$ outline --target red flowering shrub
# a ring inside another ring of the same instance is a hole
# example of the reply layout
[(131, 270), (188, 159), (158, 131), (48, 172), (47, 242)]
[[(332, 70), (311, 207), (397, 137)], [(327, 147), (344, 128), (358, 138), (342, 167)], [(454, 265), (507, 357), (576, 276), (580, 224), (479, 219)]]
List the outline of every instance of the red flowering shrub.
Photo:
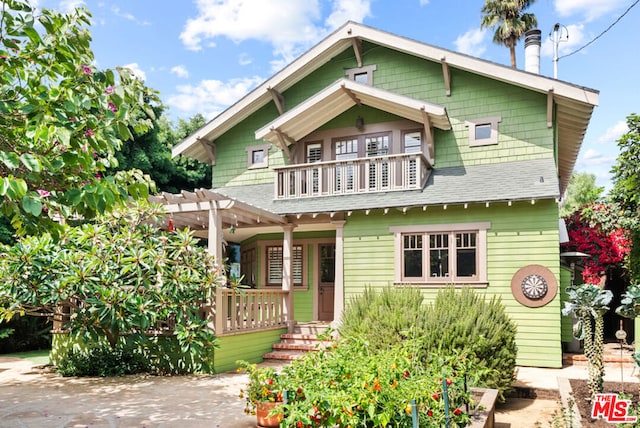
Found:
[(592, 203), (574, 212), (565, 219), (570, 241), (562, 245), (562, 251), (578, 251), (591, 255), (583, 261), (584, 266), (583, 277), (585, 283), (598, 284), (602, 275), (606, 272), (607, 268), (622, 263), (630, 252), (631, 246), (631, 236), (630, 231), (620, 226), (618, 220), (619, 215), (612, 204)]

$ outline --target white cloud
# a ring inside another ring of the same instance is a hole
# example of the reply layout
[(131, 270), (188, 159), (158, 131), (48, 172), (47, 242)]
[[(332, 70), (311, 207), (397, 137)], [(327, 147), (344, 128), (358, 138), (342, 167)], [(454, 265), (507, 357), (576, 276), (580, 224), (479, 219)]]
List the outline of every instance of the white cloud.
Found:
[(579, 163), (584, 166), (592, 167), (597, 166), (603, 166), (611, 165), (615, 162), (616, 158), (615, 157), (607, 156), (601, 152), (594, 149), (588, 149), (580, 158)]
[(134, 75), (138, 78), (143, 81), (146, 81), (146, 73), (141, 69), (137, 63), (132, 63), (121, 66), (124, 68), (126, 68), (130, 69), (133, 74)]
[(80, 7), (84, 7), (87, 5), (86, 4), (84, 0), (62, 0), (60, 1), (59, 10), (60, 10), (65, 13), (69, 13), (73, 12), (76, 8)]
[[(584, 24), (571, 24), (573, 25), (561, 26), (559, 33), (558, 53), (560, 57), (566, 54), (571, 53), (585, 44), (586, 40), (584, 29)], [(553, 57), (553, 45), (552, 34), (551, 37), (547, 37), (542, 44), (541, 51), (541, 56)]]
[(421, 6), (425, 6), (425, 5), (429, 4), (429, 0), (420, 0), (420, 4)]
[(461, 35), (453, 42), (456, 47), (456, 50), (462, 53), (479, 57), (485, 52), (486, 46), (484, 45), (486, 36), (488, 33), (487, 29), (472, 29)]
[(203, 80), (197, 85), (181, 85), (176, 88), (178, 93), (170, 96), (167, 100), (167, 104), (175, 109), (188, 114), (203, 113), (207, 118), (211, 118), (222, 111), (241, 98), (263, 81), (263, 79), (258, 77), (244, 78), (233, 79), (227, 82), (223, 82), (218, 80)]
[(250, 39), (266, 41), (273, 46), (273, 53), (276, 58), (275, 64), (289, 63), (299, 55), (327, 34), (348, 20), (361, 21), (370, 14), (370, 0), (332, 0), (331, 6), (332, 10), (325, 22), (321, 23), (322, 16), (319, 0), (272, 0), (268, 2), (261, 0), (196, 0), (198, 15), (194, 18), (188, 19), (180, 36), (183, 43), (190, 50), (200, 50), (205, 46), (214, 47), (216, 37), (226, 37), (237, 43)]
[(332, 13), (328, 17), (326, 20), (326, 24), (330, 30), (335, 29), (339, 27), (349, 20), (358, 22), (362, 22), (365, 18), (371, 14), (370, 7), (370, 0), (334, 0)]
[(178, 77), (183, 78), (187, 78), (189, 77), (189, 73), (185, 66), (181, 65), (179, 65), (171, 68), (170, 72), (177, 75)]
[(555, 0), (555, 9), (561, 17), (577, 16), (575, 15), (583, 16), (586, 21), (593, 21), (627, 3), (627, 0)]
[[(111, 10), (113, 14), (119, 17), (136, 23), (136, 24), (145, 26), (150, 25), (150, 22), (145, 20), (141, 20), (131, 13), (122, 11), (118, 6), (112, 6)], [(66, 0), (69, 1), (75, 1), (73, 0)]]
[(238, 57), (238, 63), (243, 66), (245, 66), (250, 64), (254, 61), (253, 60), (249, 53), (244, 52), (246, 53), (241, 53)]
[(606, 130), (604, 134), (598, 138), (598, 144), (616, 144), (618, 139), (624, 134), (629, 131), (626, 121), (620, 121), (615, 124)]

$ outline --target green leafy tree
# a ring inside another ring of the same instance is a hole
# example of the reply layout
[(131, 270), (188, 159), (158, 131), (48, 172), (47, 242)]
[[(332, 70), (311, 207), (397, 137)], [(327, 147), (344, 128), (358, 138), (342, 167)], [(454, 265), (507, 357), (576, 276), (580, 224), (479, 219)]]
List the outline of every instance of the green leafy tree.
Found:
[(571, 314), (575, 315), (578, 321), (574, 326), (573, 336), (579, 340), (584, 340), (585, 355), (587, 359), (589, 376), (588, 385), (592, 397), (603, 391), (604, 363), (603, 359), (604, 351), (604, 325), (603, 316), (609, 309), (609, 305), (613, 296), (611, 290), (602, 290), (598, 286), (590, 284), (584, 284), (579, 286), (567, 289), (567, 300), (561, 314), (566, 316)]
[(575, 211), (591, 203), (598, 202), (602, 199), (602, 195), (604, 191), (604, 187), (600, 187), (595, 185), (596, 177), (594, 174), (583, 172), (574, 172), (571, 177), (567, 190), (564, 203), (560, 211), (561, 218), (571, 214)]
[(619, 153), (616, 163), (612, 169), (613, 177), (613, 187), (610, 193), (611, 197), (621, 208), (626, 221), (625, 227), (632, 231), (632, 244), (629, 267), (632, 282), (640, 283), (640, 235), (640, 115), (632, 114), (627, 117), (628, 132), (621, 136), (618, 141)]
[(534, 14), (523, 12), (536, 0), (486, 0), (484, 5), (481, 10), (483, 16), (481, 22), (481, 28), (488, 28), (495, 29), (493, 40), (495, 43), (506, 46), (510, 50), (511, 66), (516, 69), (516, 58), (515, 47), (517, 43), (524, 35), (528, 31), (537, 26), (537, 20)]
[(17, 315), (61, 316), (63, 307), (72, 309), (70, 319), (64, 327), (74, 337), (95, 344), (106, 340), (113, 350), (125, 335), (128, 341), (143, 343), (146, 332), (153, 331), (161, 321), (171, 326), (183, 352), (206, 357), (215, 343), (215, 335), (201, 316), (201, 309), (212, 301), (214, 290), (220, 281), (219, 267), (190, 231), (162, 232), (156, 226), (164, 214), (158, 206), (150, 206), (145, 202), (129, 208), (116, 208), (110, 214), (98, 217), (95, 222), (76, 227), (66, 227), (57, 241), (47, 234), (23, 238), (14, 246), (0, 246), (0, 320), (8, 321)]
[(1, 0), (0, 8), (0, 214), (10, 218), (12, 225), (20, 235), (50, 229), (55, 235), (59, 230), (58, 219), (79, 215), (87, 219), (109, 210), (119, 202), (130, 197), (146, 197), (150, 183), (141, 173), (121, 172), (108, 176), (103, 173), (116, 162), (114, 155), (124, 141), (132, 139), (131, 129), (140, 134), (150, 127), (154, 113), (151, 107), (157, 100), (157, 94), (148, 88), (127, 69), (99, 70), (94, 67), (94, 56), (90, 46), (90, 13), (82, 7), (69, 14), (43, 9), (37, 13), (28, 0)]
[(210, 188), (212, 181), (211, 166), (186, 158), (171, 159), (171, 148), (205, 123), (204, 117), (198, 114), (187, 120), (180, 119), (176, 128), (162, 115), (162, 111), (158, 111), (159, 120), (154, 121), (154, 127), (141, 135), (136, 135), (132, 141), (125, 143), (116, 155), (118, 166), (112, 171), (134, 169), (141, 170), (153, 180), (158, 191), (176, 193), (183, 189), (190, 190), (203, 187)]

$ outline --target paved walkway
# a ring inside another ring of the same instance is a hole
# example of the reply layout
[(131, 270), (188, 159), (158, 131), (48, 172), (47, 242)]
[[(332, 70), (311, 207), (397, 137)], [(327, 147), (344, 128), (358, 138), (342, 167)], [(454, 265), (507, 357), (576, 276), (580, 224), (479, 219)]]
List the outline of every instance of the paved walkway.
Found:
[[(240, 390), (247, 380), (246, 374), (228, 373), (212, 376), (191, 376), (159, 377), (142, 375), (117, 378), (63, 378), (54, 373), (44, 373), (27, 360), (0, 357), (0, 427), (14, 428), (101, 427), (178, 427), (182, 428), (213, 427), (246, 428), (255, 426), (255, 417), (243, 415), (244, 401), (238, 397)], [(587, 368), (583, 365), (573, 365), (562, 369), (518, 368), (518, 386), (533, 388), (541, 395), (537, 398), (510, 398), (507, 404), (499, 405), (496, 414), (496, 428), (513, 428), (541, 426), (551, 426), (553, 412), (560, 409), (557, 398), (558, 378), (587, 378)], [(625, 364), (621, 373), (620, 364), (608, 363), (606, 370), (606, 380), (638, 381), (633, 364)], [(551, 391), (550, 396), (544, 396), (544, 391)]]

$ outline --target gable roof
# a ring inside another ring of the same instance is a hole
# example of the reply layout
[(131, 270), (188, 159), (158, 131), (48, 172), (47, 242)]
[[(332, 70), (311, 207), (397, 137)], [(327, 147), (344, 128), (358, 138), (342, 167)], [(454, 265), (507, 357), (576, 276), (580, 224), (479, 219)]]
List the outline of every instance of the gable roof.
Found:
[[(283, 93), (312, 72), (331, 60), (336, 55), (365, 41), (442, 64), (446, 76), (448, 66), (542, 93), (547, 94), (549, 102), (556, 102), (556, 120), (558, 125), (559, 157), (559, 173), (561, 180), (561, 188), (566, 187), (572, 171), (593, 110), (598, 102), (598, 91), (509, 67), (437, 47), (352, 22), (348, 22), (212, 120), (175, 146), (172, 151), (173, 156), (183, 155), (204, 162), (208, 162), (210, 149), (208, 142), (212, 142), (264, 106), (273, 100), (272, 91)], [(548, 121), (551, 122), (552, 118), (549, 113)]]
[(341, 113), (358, 104), (364, 104), (380, 110), (390, 112), (415, 122), (423, 122), (426, 114), (430, 123), (437, 128), (445, 130), (451, 129), (451, 125), (444, 107), (357, 82), (349, 79), (340, 79), (285, 113), (255, 132), (256, 139), (263, 139), (277, 145), (279, 141), (278, 133), (285, 134), (294, 141), (301, 139)]

